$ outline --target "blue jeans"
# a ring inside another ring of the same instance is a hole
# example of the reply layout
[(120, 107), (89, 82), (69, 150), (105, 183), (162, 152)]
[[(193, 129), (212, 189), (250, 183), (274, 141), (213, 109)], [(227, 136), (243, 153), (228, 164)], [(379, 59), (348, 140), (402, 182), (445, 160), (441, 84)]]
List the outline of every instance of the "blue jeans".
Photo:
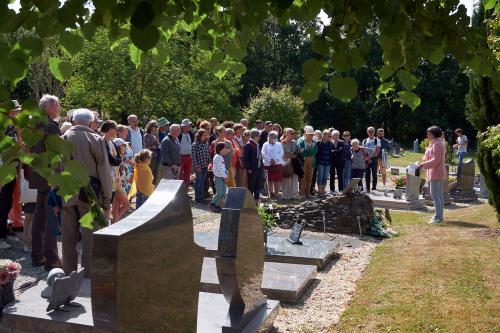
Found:
[(219, 206), (220, 208), (222, 198), (226, 198), (226, 194), (227, 186), (224, 179), (220, 177), (214, 177), (215, 185), (216, 189), (216, 193), (212, 200), (212, 202), (215, 206)]
[(317, 167), (317, 182), (318, 186), (326, 186), (330, 172), (330, 165), (324, 165), (318, 164)]
[(136, 209), (138, 209), (149, 197), (147, 196), (143, 193), (139, 191), (137, 191), (136, 196)]
[(204, 190), (205, 180), (207, 176), (208, 172), (208, 168), (201, 168), (201, 170), (200, 171), (196, 170), (195, 187), (195, 201), (198, 202), (202, 200), (204, 196)]
[(352, 160), (346, 160), (345, 163), (342, 176), (343, 178), (343, 184), (345, 188), (349, 183), (351, 179), (351, 172), (352, 164)]
[(443, 220), (444, 200), (442, 188), (443, 184), (443, 180), (431, 180), (430, 183), (430, 194), (435, 206), (435, 212), (434, 219), (437, 220)]
[(460, 177), (461, 177), (462, 166), (463, 160), (466, 154), (466, 152), (459, 152), (461, 151), (457, 152), (458, 163), (457, 164), (457, 178)]

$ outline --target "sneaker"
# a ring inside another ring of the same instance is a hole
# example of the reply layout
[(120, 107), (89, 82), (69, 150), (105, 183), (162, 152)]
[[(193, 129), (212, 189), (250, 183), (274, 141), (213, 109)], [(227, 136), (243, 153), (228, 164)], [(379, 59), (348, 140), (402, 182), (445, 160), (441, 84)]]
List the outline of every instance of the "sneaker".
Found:
[(5, 239), (1, 239), (3, 240), (0, 240), (0, 249), (8, 249), (12, 247), (10, 244), (9, 245)]
[(426, 223), (431, 224), (439, 224), (443, 222), (443, 220), (441, 219), (437, 219), (433, 218), (428, 222)]

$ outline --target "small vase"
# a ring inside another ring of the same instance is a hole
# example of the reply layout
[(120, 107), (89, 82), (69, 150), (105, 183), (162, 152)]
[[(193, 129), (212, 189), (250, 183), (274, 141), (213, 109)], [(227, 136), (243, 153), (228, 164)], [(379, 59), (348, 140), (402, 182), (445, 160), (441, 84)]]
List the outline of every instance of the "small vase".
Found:
[(14, 283), (15, 282), (11, 281), (3, 285), (0, 285), (0, 306), (3, 306), (15, 300), (14, 292), (13, 287), (14, 287)]

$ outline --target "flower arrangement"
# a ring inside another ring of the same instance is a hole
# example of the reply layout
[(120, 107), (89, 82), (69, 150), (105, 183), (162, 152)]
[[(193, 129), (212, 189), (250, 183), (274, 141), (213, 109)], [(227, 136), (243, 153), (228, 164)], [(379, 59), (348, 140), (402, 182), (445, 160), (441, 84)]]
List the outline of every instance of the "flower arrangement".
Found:
[(398, 188), (405, 187), (407, 183), (407, 176), (405, 175), (403, 176), (392, 176), (391, 179), (397, 189)]
[(264, 232), (266, 233), (272, 229), (273, 227), (277, 225), (277, 222), (270, 210), (271, 209), (267, 209), (263, 206), (258, 206), (257, 209), (258, 214), (262, 221), (263, 225)]
[(0, 285), (4, 285), (10, 282), (12, 282), (16, 279), (22, 268), (20, 264), (11, 260), (5, 259), (1, 259), (0, 262)]

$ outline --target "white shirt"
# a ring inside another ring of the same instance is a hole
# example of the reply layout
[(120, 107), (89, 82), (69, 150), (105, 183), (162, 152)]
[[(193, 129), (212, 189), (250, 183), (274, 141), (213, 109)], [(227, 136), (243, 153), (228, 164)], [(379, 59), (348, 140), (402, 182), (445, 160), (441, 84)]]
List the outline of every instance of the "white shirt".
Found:
[(372, 139), (368, 137), (368, 138), (365, 139), (363, 143), (363, 147), (368, 148), (368, 153), (370, 158), (374, 157), (376, 147), (381, 147), (381, 140), (376, 137), (375, 137)]
[(192, 145), (191, 139), (189, 133), (185, 133), (183, 132), (181, 133), (182, 137), (182, 140), (178, 140), (180, 141), (180, 154), (183, 155), (191, 155), (191, 151)]
[(264, 162), (264, 166), (270, 166), (271, 164), (271, 160), (275, 160), (275, 164), (283, 164), (283, 160), (284, 152), (281, 143), (277, 142), (273, 144), (268, 143), (270, 142), (266, 142), (263, 144), (262, 151), (262, 157)]
[(213, 173), (215, 177), (223, 178), (227, 178), (227, 172), (224, 159), (220, 154), (216, 154), (213, 159)]
[(463, 134), (457, 138), (458, 148), (458, 152), (467, 152), (467, 143), (468, 139), (467, 139), (466, 135)]
[(135, 154), (139, 153), (143, 148), (143, 142), (141, 134), (140, 129), (134, 130), (133, 128), (129, 127), (130, 137), (130, 145), (134, 153)]

